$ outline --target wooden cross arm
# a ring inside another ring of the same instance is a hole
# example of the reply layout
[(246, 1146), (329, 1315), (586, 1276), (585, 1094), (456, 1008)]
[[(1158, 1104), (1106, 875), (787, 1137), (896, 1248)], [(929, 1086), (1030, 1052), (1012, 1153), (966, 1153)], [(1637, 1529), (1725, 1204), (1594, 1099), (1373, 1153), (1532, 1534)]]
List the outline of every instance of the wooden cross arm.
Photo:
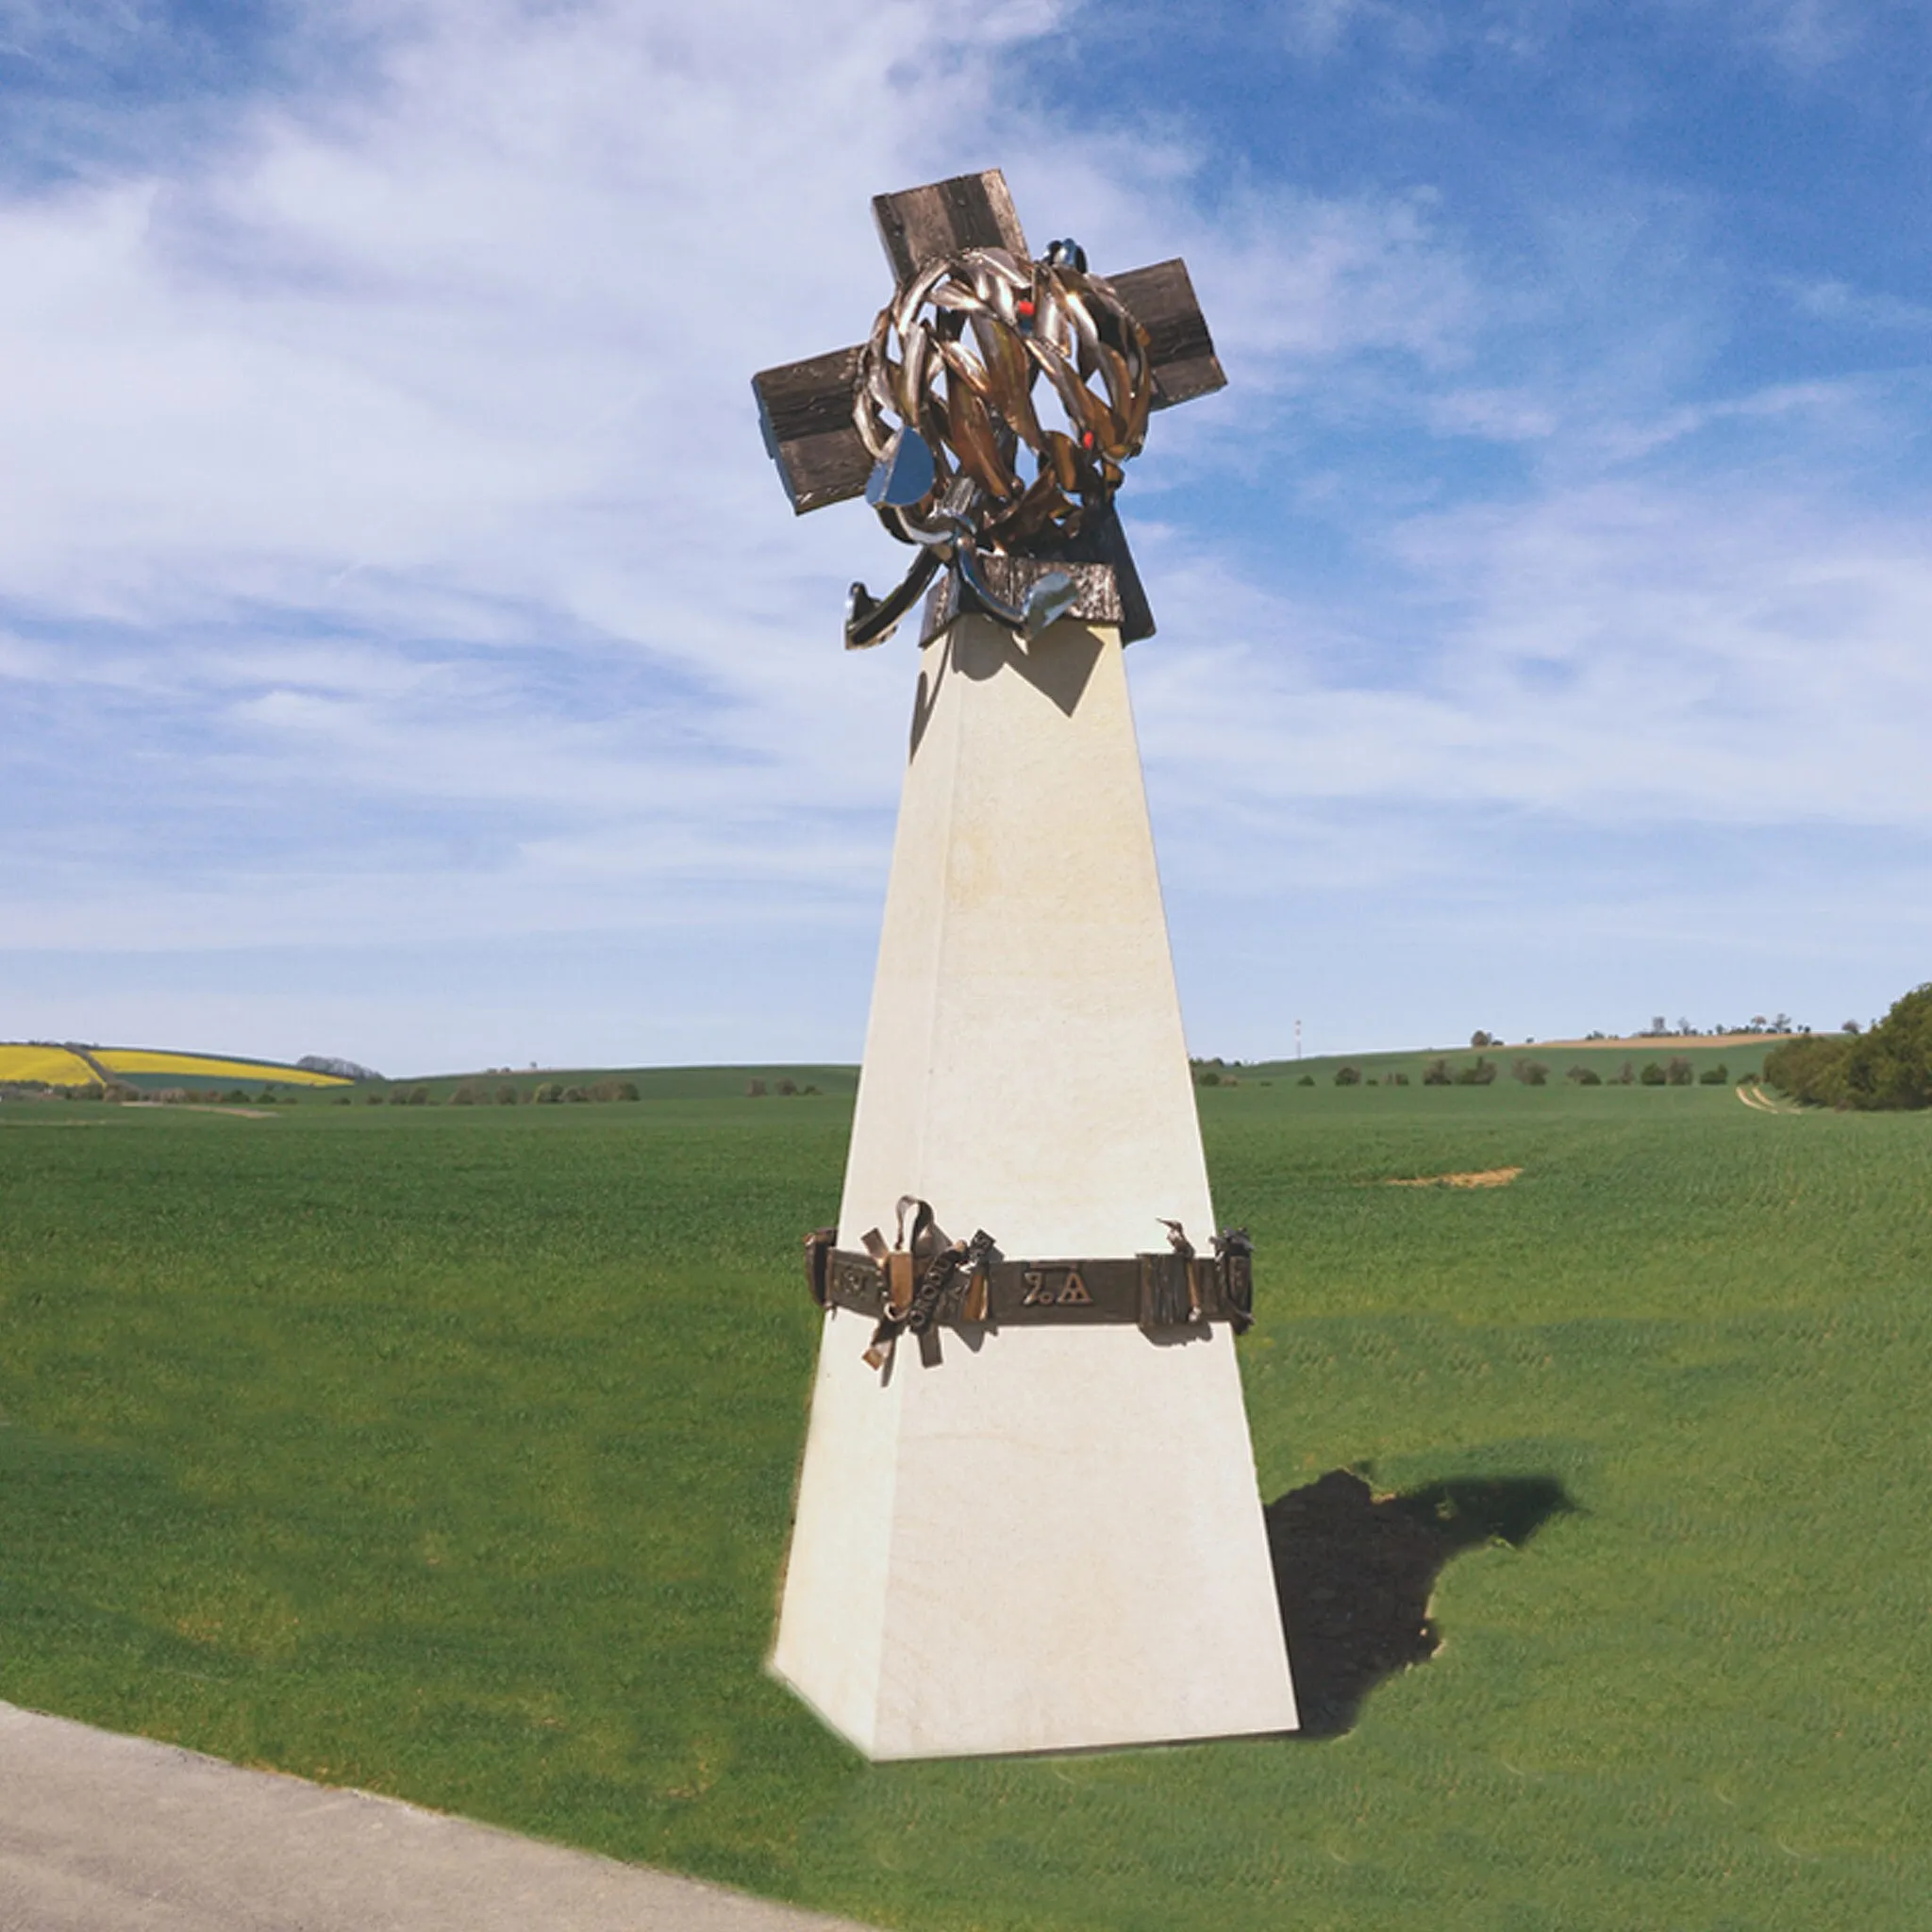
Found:
[(1148, 332), (1154, 380), (1153, 408), (1163, 408), (1224, 388), (1226, 382), (1183, 259), (1175, 258), (1108, 278), (1125, 308)]
[(862, 350), (856, 346), (758, 373), (753, 379), (765, 445), (776, 465), (795, 515), (862, 494), (874, 462), (854, 425), (854, 395)]

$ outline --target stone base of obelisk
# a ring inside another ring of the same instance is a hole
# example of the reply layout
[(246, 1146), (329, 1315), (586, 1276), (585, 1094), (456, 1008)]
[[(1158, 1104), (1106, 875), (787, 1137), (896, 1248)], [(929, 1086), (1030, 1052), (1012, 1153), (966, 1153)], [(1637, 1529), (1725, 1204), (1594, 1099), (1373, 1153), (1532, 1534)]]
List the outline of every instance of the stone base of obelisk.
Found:
[[(1230, 1329), (1224, 1325), (1157, 1340), (1134, 1324), (938, 1330), (938, 1361), (907, 1336), (883, 1375), (863, 1361), (871, 1321), (837, 1308), (826, 1314), (773, 1670), (862, 1752), (876, 1759), (1083, 1748), (1294, 1729), (1295, 1713)], [(974, 615), (925, 649), (839, 1232), (847, 1248), (875, 1226), (891, 1241), (900, 1195), (926, 1198), (950, 1235), (988, 1229), (1008, 1257), (1124, 1257), (1165, 1246), (1159, 1217), (1179, 1221), (1203, 1250), (1214, 1226), (1117, 631), (1061, 621), (1025, 650), (1002, 627)]]

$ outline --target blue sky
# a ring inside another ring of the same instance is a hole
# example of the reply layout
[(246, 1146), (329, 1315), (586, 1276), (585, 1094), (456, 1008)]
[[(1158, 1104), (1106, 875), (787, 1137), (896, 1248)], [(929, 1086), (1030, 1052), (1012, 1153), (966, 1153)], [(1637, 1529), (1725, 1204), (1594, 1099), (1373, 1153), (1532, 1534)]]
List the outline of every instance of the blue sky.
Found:
[(481, 1065), (857, 1058), (886, 873), (915, 652), (838, 649), (844, 582), (892, 575), (896, 551), (857, 506), (792, 521), (748, 412), (751, 371), (856, 339), (887, 291), (867, 196), (974, 167), (1003, 165), (1035, 240), (1074, 232), (1103, 271), (1185, 253), (1231, 376), (1222, 395), (1159, 418), (1121, 499), (1161, 628), (1128, 658), (1191, 1046), (1233, 1058), (1393, 1045), (1791, 1013), (1820, 1027), (1872, 1015), (1932, 972), (1932, 485), (1931, 25), (1921, 8), (1818, 0), (1527, 0), (1511, 5), (1289, 0), (1269, 7), (728, 0), (719, 5), (0, 4), (0, 1035), (350, 1056), (397, 1073)]

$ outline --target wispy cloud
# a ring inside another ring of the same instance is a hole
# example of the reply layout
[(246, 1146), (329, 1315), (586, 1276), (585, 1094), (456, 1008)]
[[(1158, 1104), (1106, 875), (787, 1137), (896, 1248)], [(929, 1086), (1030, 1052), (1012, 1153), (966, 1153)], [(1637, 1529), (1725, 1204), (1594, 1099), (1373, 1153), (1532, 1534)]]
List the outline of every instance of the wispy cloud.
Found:
[(1888, 330), (1908, 330), (1922, 335), (1932, 330), (1932, 305), (1902, 300), (1882, 292), (1860, 290), (1841, 280), (1830, 278), (1787, 284), (1791, 299), (1800, 311), (1815, 319), (1833, 324), (1852, 323)]
[[(1932, 540), (1919, 523), (1843, 516), (1824, 497), (1599, 483), (1513, 508), (1469, 508), (1416, 519), (1390, 532), (1390, 592), (1374, 605), (1356, 595), (1339, 609), (1252, 591), (1230, 600), (1207, 566), (1176, 572), (1195, 601), (1185, 622), (1205, 634), (1202, 646), (1142, 670), (1150, 756), (1181, 768), (1215, 773), (1203, 800), (1376, 799), (1419, 808), (1471, 805), (1561, 816), (1599, 826), (1675, 821), (1774, 826), (1809, 822), (1932, 828), (1932, 776), (1918, 739), (1932, 698), (1932, 665), (1922, 645), (1932, 625)], [(1365, 629), (1409, 639), (1400, 679), (1350, 680), (1346, 634)]]
[(1744, 35), (1798, 72), (1810, 74), (1836, 64), (1859, 47), (1866, 39), (1860, 12), (1840, 0), (1737, 0), (1736, 13)]
[[(989, 159), (969, 126), (1000, 124), (1000, 42), (1041, 30), (1051, 11), (1016, 7), (958, 38), (938, 8), (908, 4), (791, 13), (741, 5), (667, 24), (625, 9), (413, 11), (364, 96), (255, 103), (216, 150), (184, 153), (170, 172), (18, 196), (0, 212), (0, 350), (10, 367), (0, 426), (17, 458), (0, 482), (0, 587), (39, 635), (10, 647), (9, 675), (166, 694), (216, 745), (173, 782), (201, 784), (222, 760), (257, 777), (451, 804), (480, 797), (588, 814), (625, 802), (663, 816), (635, 865), (682, 870), (669, 827), (790, 809), (872, 810), (877, 847), (891, 787), (901, 676), (841, 663), (832, 641), (846, 559), (882, 554), (860, 515), (790, 526), (744, 402), (749, 370), (856, 335), (852, 292), (883, 284), (863, 210), (877, 185)], [(1438, 346), (1461, 295), (1408, 211), (1301, 201), (1242, 207), (1200, 255), (1229, 352), (1258, 381), (1274, 362), (1382, 341)], [(1108, 168), (1056, 155), (1071, 212), (1113, 228), (1116, 248), (1174, 246), (1183, 186), (1156, 156), (1151, 214)], [(547, 688), (533, 667), (566, 662), (566, 689)]]

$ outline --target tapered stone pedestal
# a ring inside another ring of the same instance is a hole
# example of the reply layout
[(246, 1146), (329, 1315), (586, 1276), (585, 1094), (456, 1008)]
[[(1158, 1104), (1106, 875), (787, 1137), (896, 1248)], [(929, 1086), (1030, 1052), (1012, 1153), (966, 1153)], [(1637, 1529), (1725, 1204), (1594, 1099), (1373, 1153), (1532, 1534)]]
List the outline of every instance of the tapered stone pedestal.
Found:
[[(1230, 1328), (1148, 1333), (1132, 1324), (941, 1329), (936, 1363), (906, 1338), (884, 1376), (862, 1361), (871, 1321), (840, 1308), (826, 1314), (773, 1671), (874, 1759), (1064, 1749), (1293, 1729), (1294, 1708)], [(1033, 1259), (1126, 1257), (1165, 1247), (1161, 1217), (1180, 1222), (1203, 1250), (1214, 1227), (1118, 634), (1065, 620), (1024, 650), (1007, 630), (975, 615), (925, 648), (839, 1230), (848, 1249), (875, 1226), (891, 1241), (899, 1196), (924, 1197), (951, 1235), (990, 1230), (1005, 1256)]]

